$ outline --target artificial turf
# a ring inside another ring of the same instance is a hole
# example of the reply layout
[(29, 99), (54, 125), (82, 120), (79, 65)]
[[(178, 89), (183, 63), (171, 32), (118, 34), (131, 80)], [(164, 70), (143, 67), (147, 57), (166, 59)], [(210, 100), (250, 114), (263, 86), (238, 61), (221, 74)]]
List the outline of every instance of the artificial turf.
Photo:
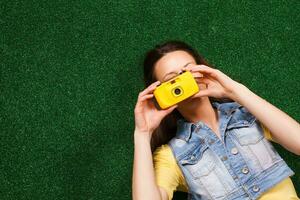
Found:
[[(0, 195), (2, 199), (131, 199), (131, 186), (133, 155), (134, 108), (138, 94), (143, 88), (142, 65), (145, 52), (159, 43), (172, 39), (184, 40), (198, 50), (209, 62), (229, 76), (245, 85), (257, 94), (281, 109), (299, 122), (300, 118), (300, 82), (299, 36), (300, 0), (249, 1), (241, 0), (215, 1), (170, 1), (163, 0), (157, 1), (101, 1), (97, 0), (71, 1), (62, 0), (58, 1), (33, 0), (29, 1), (13, 0), (0, 0), (0, 101), (1, 105), (0, 116)], [(274, 144), (280, 154), (296, 174), (291, 178), (299, 195), (300, 193), (300, 158), (278, 144)], [(176, 192), (174, 199), (186, 199), (186, 194)]]

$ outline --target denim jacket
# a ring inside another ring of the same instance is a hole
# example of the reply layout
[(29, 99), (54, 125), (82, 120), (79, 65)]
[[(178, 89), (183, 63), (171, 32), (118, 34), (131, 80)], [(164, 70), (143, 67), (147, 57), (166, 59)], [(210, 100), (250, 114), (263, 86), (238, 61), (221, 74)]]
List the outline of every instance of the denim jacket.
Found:
[(188, 200), (224, 200), (251, 200), (256, 199), (263, 193), (294, 173), (273, 147), (270, 141), (265, 138), (260, 122), (244, 107), (236, 102), (227, 102), (223, 103), (217, 102), (212, 102), (212, 106), (218, 110), (220, 136), (221, 134), (221, 141), (218, 137), (206, 124), (201, 121), (194, 123), (189, 122), (182, 118), (177, 121), (177, 130), (176, 135), (168, 142), (189, 188), (188, 195)]

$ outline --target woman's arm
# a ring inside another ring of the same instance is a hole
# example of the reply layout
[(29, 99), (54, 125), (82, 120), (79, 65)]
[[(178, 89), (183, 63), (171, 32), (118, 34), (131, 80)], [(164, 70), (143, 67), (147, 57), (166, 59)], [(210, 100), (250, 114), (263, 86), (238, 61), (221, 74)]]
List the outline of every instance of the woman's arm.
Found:
[(135, 120), (134, 143), (134, 153), (132, 185), (132, 196), (133, 200), (166, 200), (167, 196), (166, 191), (156, 185), (155, 176), (154, 170), (152, 154), (151, 149), (151, 138), (154, 131), (159, 125), (162, 119), (167, 115), (173, 111), (177, 106), (177, 104), (167, 109), (163, 110), (158, 110), (151, 99), (154, 95), (153, 92), (157, 86), (160, 82), (158, 81), (153, 83), (141, 92), (139, 93), (136, 105), (134, 110)]
[(136, 131), (134, 133), (134, 160), (133, 167), (132, 190), (132, 194), (133, 200), (159, 200), (163, 199), (161, 196), (160, 191), (155, 181), (155, 175), (154, 171), (150, 141), (148, 136), (149, 134), (144, 133), (140, 133)]
[(272, 137), (276, 142), (280, 144), (288, 150), (296, 154), (296, 155), (300, 155), (300, 124), (295, 120), (285, 113), (273, 105), (257, 95), (250, 90), (244, 85), (240, 84), (239, 87), (234, 87), (232, 99), (242, 105), (262, 123), (267, 127), (272, 134)]
[(192, 66), (190, 65), (184, 69), (189, 70), (193, 73), (197, 83), (203, 83), (207, 85), (207, 88), (199, 91), (195, 96), (201, 97), (202, 96), (210, 96), (218, 98), (228, 97), (233, 100), (244, 106), (252, 114), (272, 133), (272, 138), (281, 145), (288, 150), (296, 154), (296, 155), (300, 155), (300, 124), (292, 118), (282, 111), (271, 104), (254, 93), (242, 84), (235, 81), (219, 70), (209, 67), (205, 65), (198, 65)]

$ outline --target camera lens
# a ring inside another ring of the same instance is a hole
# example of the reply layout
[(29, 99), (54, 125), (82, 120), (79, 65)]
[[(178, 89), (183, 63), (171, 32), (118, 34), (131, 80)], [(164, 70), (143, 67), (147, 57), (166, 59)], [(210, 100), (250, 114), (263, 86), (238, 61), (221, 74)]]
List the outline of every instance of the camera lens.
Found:
[(179, 88), (176, 88), (174, 91), (175, 94), (178, 95), (182, 92), (181, 91)]

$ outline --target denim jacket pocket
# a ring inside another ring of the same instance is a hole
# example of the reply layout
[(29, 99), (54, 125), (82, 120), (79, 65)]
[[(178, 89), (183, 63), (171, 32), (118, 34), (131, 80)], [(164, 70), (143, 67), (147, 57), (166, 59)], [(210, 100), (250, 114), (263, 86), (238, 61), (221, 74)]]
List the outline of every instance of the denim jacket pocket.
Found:
[(235, 139), (238, 145), (236, 145), (248, 162), (254, 164), (252, 167), (256, 172), (266, 169), (271, 166), (276, 162), (278, 162), (282, 159), (273, 147), (271, 143), (267, 141), (264, 137), (264, 133), (262, 128), (256, 119), (257, 118), (249, 118), (248, 121), (239, 121), (231, 125), (230, 129), (230, 133)]
[(248, 145), (254, 145), (256, 144), (264, 138), (264, 136), (262, 130), (260, 130), (260, 127), (256, 124), (258, 123), (253, 123), (256, 121), (252, 121), (251, 123), (244, 124), (244, 126), (242, 127), (234, 127), (232, 130), (233, 135), (237, 138), (238, 142), (243, 146)]
[(215, 166), (215, 163), (213, 159), (213, 153), (209, 148), (207, 144), (201, 146), (193, 151), (182, 159), (181, 158), (180, 162), (191, 174), (194, 179), (197, 179), (201, 177), (209, 175), (213, 170)]
[(216, 156), (213, 151), (208, 145), (209, 144), (205, 144), (192, 151), (188, 154), (182, 159), (180, 161), (182, 168), (184, 168), (186, 172), (189, 176), (192, 183), (201, 185), (201, 187), (198, 187), (197, 190), (201, 196), (205, 199), (223, 199), (231, 192), (237, 187), (233, 179), (229, 173), (226, 168), (222, 163)]

